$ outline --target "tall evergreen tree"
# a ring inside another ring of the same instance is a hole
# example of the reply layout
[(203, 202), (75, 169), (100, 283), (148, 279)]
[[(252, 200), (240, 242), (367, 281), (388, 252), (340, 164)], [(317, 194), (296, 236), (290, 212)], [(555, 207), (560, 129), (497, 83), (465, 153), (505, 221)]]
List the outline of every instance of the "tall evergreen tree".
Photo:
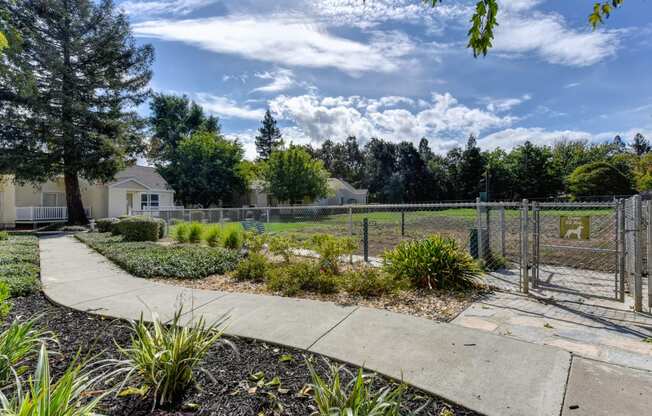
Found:
[(268, 160), (272, 152), (283, 145), (282, 135), (276, 121), (272, 116), (269, 110), (267, 110), (262, 121), (261, 120), (262, 125), (259, 129), (259, 134), (255, 138), (255, 142), (257, 151), (261, 160)]
[(9, 26), (19, 33), (20, 44), (11, 47), (0, 63), (0, 172), (13, 173), (19, 182), (40, 182), (63, 174), (69, 223), (82, 224), (87, 222), (81, 198), (79, 178), (91, 181), (107, 181), (142, 149), (141, 122), (134, 110), (147, 96), (154, 50), (149, 46), (137, 46), (131, 32), (127, 16), (117, 10), (111, 0), (27, 0), (18, 2), (2, 1), (2, 27)]
[(467, 142), (466, 149), (463, 151), (459, 167), (458, 174), (460, 193), (460, 199), (473, 199), (477, 197), (481, 189), (481, 181), (485, 173), (485, 161), (481, 151), (477, 144), (477, 140), (474, 135), (470, 135)]
[(646, 139), (641, 133), (637, 133), (634, 138), (632, 144), (632, 148), (635, 153), (640, 156), (645, 154), (651, 151), (652, 149), (649, 143)]
[(418, 151), (423, 160), (427, 163), (428, 162), (433, 158), (434, 154), (431, 149), (429, 145), (429, 142), (427, 138), (423, 137), (422, 139), (421, 137), (419, 144)]

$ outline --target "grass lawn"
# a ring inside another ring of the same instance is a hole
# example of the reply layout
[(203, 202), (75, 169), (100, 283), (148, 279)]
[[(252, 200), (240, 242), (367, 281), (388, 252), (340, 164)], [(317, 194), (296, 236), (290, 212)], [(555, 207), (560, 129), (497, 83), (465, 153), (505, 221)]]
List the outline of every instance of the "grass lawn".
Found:
[(109, 233), (82, 233), (77, 235), (77, 238), (108, 258), (125, 270), (137, 276), (146, 278), (159, 277), (173, 277), (185, 279), (194, 279), (216, 274), (222, 274), (235, 268), (240, 258), (239, 254), (235, 251), (198, 245), (179, 245), (167, 246), (152, 242), (124, 242), (121, 236), (113, 236)]
[(40, 270), (39, 263), (38, 240), (36, 236), (9, 236), (9, 238), (4, 240), (0, 240), (0, 281), (8, 285), (12, 297), (27, 295), (36, 291), (39, 286), (39, 276)]

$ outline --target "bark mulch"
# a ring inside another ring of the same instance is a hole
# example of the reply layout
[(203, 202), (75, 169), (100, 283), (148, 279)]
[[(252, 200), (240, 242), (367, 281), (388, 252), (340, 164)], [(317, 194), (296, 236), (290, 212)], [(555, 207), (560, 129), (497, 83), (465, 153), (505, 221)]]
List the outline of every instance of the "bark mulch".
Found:
[[(250, 416), (269, 415), (311, 415), (315, 410), (309, 391), (306, 386), (310, 379), (305, 360), (307, 356), (303, 351), (240, 338), (228, 338), (236, 346), (237, 352), (223, 345), (214, 347), (207, 356), (202, 365), (207, 374), (200, 372), (198, 378), (200, 388), (193, 389), (175, 409), (152, 410), (150, 397), (110, 397), (102, 403), (101, 414), (118, 416), (133, 415), (182, 416), (199, 415)], [(108, 319), (72, 310), (51, 304), (42, 294), (13, 299), (14, 306), (7, 322), (19, 317), (23, 319), (39, 315), (42, 327), (53, 332), (59, 341), (59, 346), (53, 346), (53, 350), (59, 352), (51, 354), (52, 373), (56, 377), (62, 373), (72, 358), (79, 352), (84, 356), (98, 355), (98, 359), (120, 357), (115, 344), (128, 345), (130, 338), (128, 324), (124, 321)], [(423, 407), (420, 415), (476, 415), (476, 413), (449, 403), (420, 391), (410, 388), (405, 395), (405, 414)], [(317, 371), (323, 375), (327, 375), (327, 364), (323, 357), (313, 356)], [(395, 383), (385, 377), (377, 377), (374, 382), (377, 388)], [(281, 384), (263, 385), (277, 377)], [(347, 366), (348, 371), (355, 372), (355, 367)], [(259, 383), (261, 373), (266, 381)], [(451, 413), (447, 413), (444, 409), (450, 409)]]

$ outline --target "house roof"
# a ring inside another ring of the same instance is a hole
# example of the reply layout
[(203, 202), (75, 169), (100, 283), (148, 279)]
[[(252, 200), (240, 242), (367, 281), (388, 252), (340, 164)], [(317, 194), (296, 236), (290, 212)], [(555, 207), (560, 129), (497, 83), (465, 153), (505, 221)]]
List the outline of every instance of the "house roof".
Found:
[(355, 188), (350, 184), (342, 179), (336, 178), (328, 178), (328, 184), (331, 189), (336, 192), (341, 189), (345, 189), (354, 194), (362, 195), (366, 195), (369, 191), (366, 189), (359, 189)]
[(170, 190), (170, 186), (168, 184), (156, 170), (155, 168), (145, 166), (133, 165), (117, 173), (113, 182), (109, 183), (109, 186), (128, 180), (133, 180), (153, 190)]

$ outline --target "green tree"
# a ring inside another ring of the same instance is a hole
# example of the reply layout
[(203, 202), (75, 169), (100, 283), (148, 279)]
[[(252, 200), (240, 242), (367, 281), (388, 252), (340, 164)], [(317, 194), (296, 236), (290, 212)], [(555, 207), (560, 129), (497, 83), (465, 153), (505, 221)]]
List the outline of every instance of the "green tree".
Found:
[(370, 201), (382, 202), (388, 200), (387, 187), (389, 179), (394, 174), (396, 169), (397, 147), (394, 143), (387, 142), (376, 138), (371, 138), (364, 147), (364, 179), (362, 185), (368, 189)]
[(470, 135), (465, 149), (461, 155), (461, 159), (457, 168), (457, 184), (459, 191), (458, 199), (474, 199), (478, 196), (480, 191), (484, 191), (481, 187), (481, 182), (485, 173), (485, 161), (481, 151), (477, 144), (477, 140), (474, 135)]
[(151, 77), (150, 68), (154, 53), (150, 46), (136, 46), (126, 15), (116, 10), (111, 0), (32, 0), (15, 2), (3, 1), (2, 27), (14, 27), (21, 41), (19, 45), (11, 45), (0, 64), (0, 172), (13, 173), (19, 182), (40, 182), (63, 174), (65, 186), (69, 223), (82, 224), (87, 222), (81, 198), (79, 178), (91, 181), (107, 181), (142, 149), (142, 122), (135, 112), (135, 107), (143, 102), (149, 93), (147, 86)]
[(645, 153), (640, 159), (636, 165), (634, 173), (635, 173), (636, 189), (640, 192), (652, 190), (652, 153)]
[(263, 166), (263, 176), (268, 190), (278, 201), (292, 204), (301, 203), (305, 201), (312, 201), (318, 198), (327, 196), (328, 192), (327, 178), (328, 174), (320, 160), (313, 159), (305, 150), (300, 147), (291, 145), (287, 150), (279, 150), (272, 152), (268, 160)]
[(632, 149), (634, 153), (640, 156), (645, 154), (651, 151), (652, 149), (649, 143), (646, 139), (641, 133), (637, 133), (634, 137), (632, 144)]
[(356, 137), (350, 136), (342, 143), (335, 143), (331, 140), (327, 140), (322, 144), (321, 148), (315, 151), (315, 156), (324, 162), (324, 166), (330, 172), (331, 176), (343, 179), (354, 186), (359, 186), (363, 178), (364, 156), (358, 144)]
[(571, 193), (576, 197), (580, 196), (625, 195), (633, 193), (633, 185), (631, 179), (623, 173), (612, 164), (604, 161), (599, 161), (583, 165), (574, 170), (568, 178), (568, 186)]
[(563, 184), (562, 179), (555, 174), (551, 161), (552, 159), (550, 149), (546, 147), (536, 146), (527, 140), (523, 145), (515, 147), (506, 158), (506, 165), (512, 179), (513, 193), (511, 197), (515, 199), (528, 198), (542, 198), (556, 195), (561, 192)]
[(202, 108), (194, 102), (190, 101), (187, 97), (160, 93), (154, 94), (150, 102), (151, 115), (149, 119), (152, 135), (148, 151), (148, 156), (153, 162), (164, 163), (169, 162), (174, 159), (176, 150), (180, 142), (184, 139), (199, 131), (213, 132), (219, 135), (220, 127), (218, 119), (213, 116), (206, 116)]
[(262, 125), (259, 129), (259, 134), (255, 138), (256, 147), (260, 160), (267, 160), (273, 151), (281, 148), (283, 145), (282, 135), (276, 121), (272, 116), (269, 110), (267, 110), (262, 121), (261, 120)]
[(245, 191), (247, 183), (241, 168), (244, 152), (241, 145), (237, 142), (227, 140), (213, 132), (199, 131), (184, 139), (179, 143), (172, 162), (159, 168), (163, 176), (170, 179), (170, 184), (176, 192), (176, 198), (185, 204), (196, 204), (206, 207), (232, 201), (235, 196)]
[(387, 188), (386, 192), (389, 202), (418, 202), (432, 200), (433, 198), (432, 192), (433, 184), (432, 176), (420, 154), (411, 142), (402, 142), (397, 146), (396, 163), (396, 170), (391, 177), (387, 184)]

